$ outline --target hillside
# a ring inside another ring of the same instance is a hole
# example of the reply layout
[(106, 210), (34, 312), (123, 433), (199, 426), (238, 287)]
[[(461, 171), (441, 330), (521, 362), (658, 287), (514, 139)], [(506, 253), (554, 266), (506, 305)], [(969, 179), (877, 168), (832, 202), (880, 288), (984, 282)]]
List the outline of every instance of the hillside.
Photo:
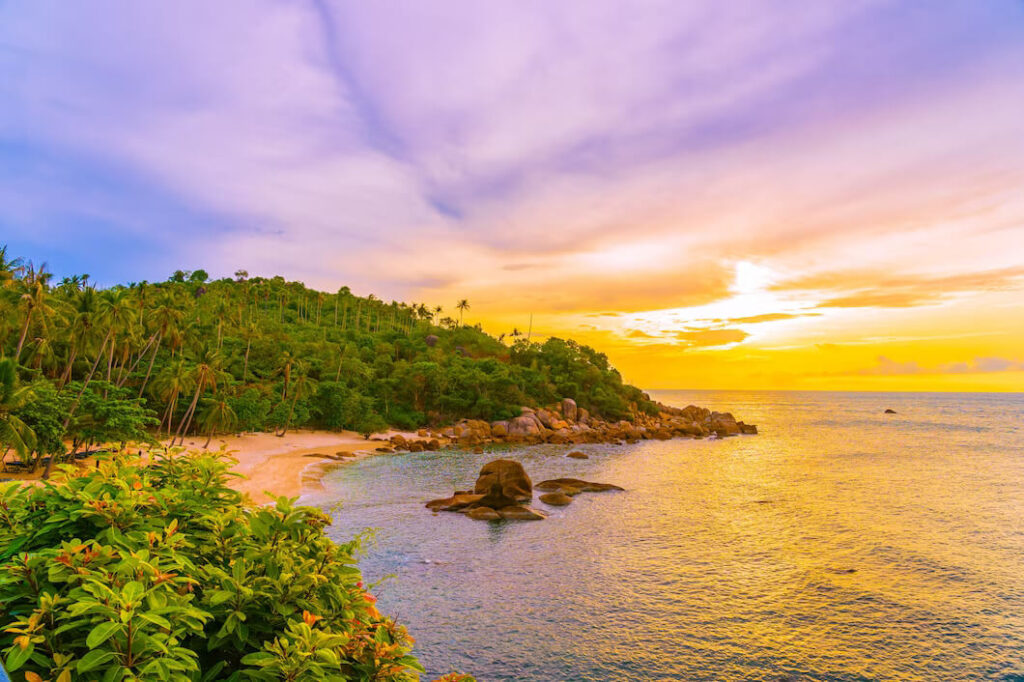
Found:
[(616, 420), (658, 411), (639, 389), (625, 384), (603, 354), (573, 341), (551, 338), (536, 344), (514, 330), (497, 338), (462, 322), (468, 304), (456, 311), (354, 295), (346, 286), (330, 294), (279, 278), (250, 277), (242, 270), (233, 278), (210, 281), (205, 271), (178, 271), (162, 282), (140, 282), (100, 289), (89, 285), (87, 274), (56, 281), (46, 269), (11, 257), (0, 248), (0, 352), (16, 366), (7, 393), (25, 389), (32, 399), (8, 400), (0, 414), (13, 416), (34, 432), (34, 443), (21, 449), (6, 436), (7, 445), (37, 456), (63, 452), (65, 439), (77, 445), (155, 435), (207, 435), (226, 432), (276, 430), (280, 435), (298, 426), (371, 432), (390, 426), (409, 429), (467, 418), (493, 420), (518, 416), (521, 406), (542, 406), (567, 397), (599, 417)]

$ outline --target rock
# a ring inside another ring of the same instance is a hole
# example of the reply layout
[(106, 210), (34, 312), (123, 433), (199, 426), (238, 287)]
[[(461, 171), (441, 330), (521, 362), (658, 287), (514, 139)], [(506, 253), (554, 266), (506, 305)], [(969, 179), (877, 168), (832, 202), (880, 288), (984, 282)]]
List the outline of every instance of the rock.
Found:
[(589, 455), (580, 451), (573, 451), (565, 455), (569, 458), (580, 459), (589, 459)]
[(735, 419), (731, 413), (722, 413), (712, 412), (710, 419), (710, 430), (714, 432), (720, 437), (732, 436), (740, 434), (740, 429)]
[(742, 422), (738, 422), (741, 434), (750, 435), (757, 435), (758, 431), (756, 425), (746, 424)]
[(531, 436), (540, 435), (541, 431), (540, 425), (532, 414), (530, 415), (523, 415), (510, 420), (507, 427), (508, 435), (515, 436)]
[(520, 463), (511, 460), (499, 459), (488, 463), (482, 467), (474, 487), (474, 492), (478, 494), (486, 494), (495, 504), (486, 505), (496, 508), (514, 504), (518, 502), (529, 502), (532, 498), (533, 484)]
[(561, 403), (561, 410), (563, 418), (569, 422), (573, 422), (577, 421), (578, 415), (578, 408), (576, 402), (570, 398), (564, 398)]
[(432, 438), (428, 441), (426, 441), (426, 448), (431, 451), (440, 449), (440, 444), (439, 440), (435, 438)]
[(612, 484), (589, 482), (580, 479), (570, 478), (560, 478), (543, 481), (535, 486), (538, 490), (561, 492), (571, 495), (581, 492), (586, 492), (623, 491), (624, 489), (618, 486)]
[(387, 454), (393, 454), (395, 451), (395, 449), (387, 447), (378, 447), (377, 449), (376, 447), (376, 452)]
[(492, 437), (498, 438), (502, 438), (509, 435), (508, 429), (509, 421), (496, 421), (491, 424), (491, 431)]
[(553, 492), (540, 495), (539, 498), (541, 502), (554, 506), (566, 506), (572, 502), (572, 497), (561, 492)]
[(427, 429), (423, 428), (419, 428), (417, 432), (418, 437), (423, 438), (427, 437), (428, 433)]
[(423, 443), (419, 441), (413, 441), (408, 444), (408, 448), (410, 452), (424, 452), (425, 448)]
[(498, 509), (497, 512), (501, 518), (508, 520), (542, 520), (548, 517), (544, 513), (529, 507), (518, 505), (511, 505)]
[(437, 499), (427, 502), (425, 506), (432, 511), (458, 511), (475, 504), (481, 500), (484, 496), (479, 494), (457, 493), (448, 498)]
[(892, 409), (888, 409), (888, 408), (883, 412), (886, 414), (896, 414), (896, 411)]
[(467, 512), (467, 517), (477, 520), (487, 520), (485, 521), (501, 520), (502, 516), (493, 508), (480, 506), (482, 507), (475, 507)]
[(479, 446), (475, 446), (473, 450), (474, 454), (482, 454), (484, 451), (483, 447)]
[(428, 347), (434, 347), (437, 343), (439, 341), (439, 337), (432, 334), (425, 337), (425, 342)]
[(544, 427), (549, 428), (555, 428), (551, 425), (556, 418), (548, 410), (542, 409), (535, 412), (537, 418)]

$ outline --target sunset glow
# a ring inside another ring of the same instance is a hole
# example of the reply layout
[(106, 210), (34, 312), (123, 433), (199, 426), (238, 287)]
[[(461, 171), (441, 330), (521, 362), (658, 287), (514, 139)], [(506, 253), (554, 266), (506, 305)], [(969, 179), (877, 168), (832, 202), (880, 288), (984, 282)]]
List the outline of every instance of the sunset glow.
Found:
[(454, 314), (458, 299), (470, 300), (465, 320), (497, 335), (511, 330), (575, 338), (606, 352), (628, 381), (645, 388), (692, 388), (1022, 391), (1024, 383), (1024, 5), (1010, 0), (929, 4), (865, 0), (857, 2), (442, 3), (6, 3), (0, 11), (0, 243), (65, 275), (86, 271), (101, 285), (201, 266), (218, 278), (243, 268), (256, 275), (283, 275), (332, 292), (342, 285), (389, 300), (421, 301)]

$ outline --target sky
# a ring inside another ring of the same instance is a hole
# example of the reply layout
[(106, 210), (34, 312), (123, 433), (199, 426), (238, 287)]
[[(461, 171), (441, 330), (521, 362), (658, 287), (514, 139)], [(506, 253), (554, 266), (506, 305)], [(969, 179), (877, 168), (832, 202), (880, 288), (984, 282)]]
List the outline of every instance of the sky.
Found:
[(179, 0), (175, 2), (0, 0), (0, 243), (62, 275), (88, 273), (100, 284), (163, 279), (177, 268), (285, 276), (331, 292), (346, 284), (357, 293), (446, 307), (468, 298), (467, 321), (498, 335), (512, 329), (575, 338), (606, 352), (628, 381), (647, 388), (1024, 391), (1024, 3), (1019, 0), (887, 0), (491, 1)]

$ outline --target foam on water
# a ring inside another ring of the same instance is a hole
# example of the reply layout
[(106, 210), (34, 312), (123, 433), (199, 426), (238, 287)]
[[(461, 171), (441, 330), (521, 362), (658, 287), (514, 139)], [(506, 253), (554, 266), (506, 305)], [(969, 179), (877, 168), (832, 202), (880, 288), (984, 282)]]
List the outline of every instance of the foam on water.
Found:
[(566, 459), (567, 447), (544, 446), (507, 451), (535, 479), (570, 476), (622, 485), (625, 493), (584, 494), (543, 522), (484, 523), (455, 514), (431, 515), (422, 503), (471, 485), (479, 468), (495, 454), (421, 453), (370, 458), (330, 472), (323, 491), (310, 500), (326, 507), (341, 501), (331, 533), (341, 541), (368, 527), (378, 532), (361, 565), (370, 580), (394, 575), (377, 589), (382, 610), (397, 616), (417, 639), (416, 652), (433, 676), (457, 668), (485, 681), (514, 680), (802, 679), (815, 680), (921, 679), (1024, 679), (1024, 399), (1023, 395), (754, 392), (660, 392), (654, 397), (679, 407), (691, 403), (733, 411), (739, 419), (758, 424), (762, 435), (721, 440), (645, 442), (632, 446), (583, 445), (591, 460)]

